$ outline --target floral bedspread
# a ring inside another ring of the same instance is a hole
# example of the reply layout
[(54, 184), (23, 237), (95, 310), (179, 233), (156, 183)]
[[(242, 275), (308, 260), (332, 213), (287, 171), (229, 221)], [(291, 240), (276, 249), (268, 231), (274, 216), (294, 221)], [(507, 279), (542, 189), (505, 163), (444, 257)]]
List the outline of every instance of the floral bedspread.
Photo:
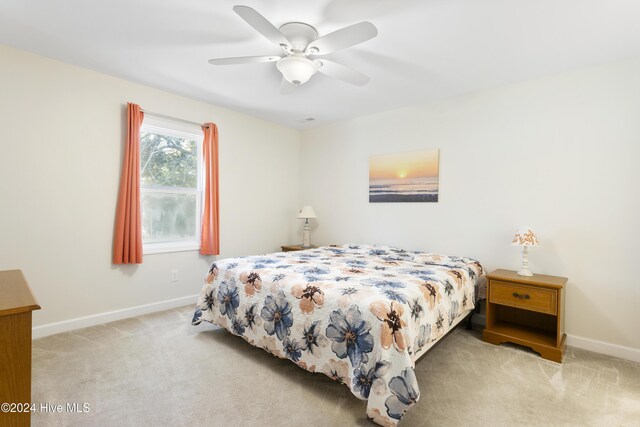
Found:
[(391, 426), (397, 424), (408, 409), (417, 402), (420, 395), (414, 371), (415, 361), (476, 304), (476, 287), (485, 272), (477, 261), (467, 258), (408, 251), (384, 246), (344, 245), (268, 255), (234, 258), (218, 261), (211, 265), (198, 301), (192, 323), (196, 325), (203, 321), (214, 323), (281, 358), (287, 358), (308, 371), (320, 372), (347, 385), (358, 398), (368, 400), (367, 416), (378, 424)]

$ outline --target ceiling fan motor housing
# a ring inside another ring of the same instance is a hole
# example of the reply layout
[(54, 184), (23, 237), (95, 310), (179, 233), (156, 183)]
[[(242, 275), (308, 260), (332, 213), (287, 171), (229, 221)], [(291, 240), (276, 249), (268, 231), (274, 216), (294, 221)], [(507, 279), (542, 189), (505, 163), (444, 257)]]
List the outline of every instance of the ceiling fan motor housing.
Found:
[(292, 43), (292, 51), (295, 53), (300, 53), (304, 52), (309, 44), (310, 43), (318, 38), (318, 32), (313, 26), (299, 22), (288, 22), (279, 27), (279, 31)]

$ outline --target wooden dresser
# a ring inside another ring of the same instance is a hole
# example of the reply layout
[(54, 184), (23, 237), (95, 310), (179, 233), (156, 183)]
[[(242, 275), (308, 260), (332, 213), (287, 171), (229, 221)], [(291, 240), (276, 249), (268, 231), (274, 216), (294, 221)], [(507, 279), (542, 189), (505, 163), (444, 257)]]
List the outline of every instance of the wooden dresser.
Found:
[(566, 278), (546, 275), (520, 276), (515, 271), (505, 270), (496, 270), (487, 275), (487, 294), (486, 327), (483, 332), (483, 340), (495, 344), (510, 342), (529, 347), (546, 359), (561, 362), (566, 348), (566, 335), (564, 331), (564, 307)]
[[(32, 311), (40, 309), (21, 271), (17, 270), (0, 271), (0, 403), (8, 403), (23, 404), (31, 402), (31, 371)], [(29, 426), (31, 411), (22, 413), (12, 412), (0, 412), (0, 426)]]

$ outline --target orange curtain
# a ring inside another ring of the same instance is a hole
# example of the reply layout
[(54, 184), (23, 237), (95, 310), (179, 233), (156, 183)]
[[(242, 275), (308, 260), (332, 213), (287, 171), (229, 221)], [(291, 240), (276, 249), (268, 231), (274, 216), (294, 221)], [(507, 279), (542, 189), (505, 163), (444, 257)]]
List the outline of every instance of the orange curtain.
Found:
[(122, 167), (116, 215), (113, 254), (113, 264), (142, 264), (142, 241), (140, 195), (140, 129), (144, 115), (139, 105), (128, 103), (127, 108), (127, 128), (125, 152)]
[(212, 123), (206, 123), (202, 128), (204, 133), (203, 146), (204, 176), (204, 201), (201, 231), (200, 253), (204, 255), (220, 255), (219, 242), (219, 200), (218, 177), (218, 130), (216, 125)]

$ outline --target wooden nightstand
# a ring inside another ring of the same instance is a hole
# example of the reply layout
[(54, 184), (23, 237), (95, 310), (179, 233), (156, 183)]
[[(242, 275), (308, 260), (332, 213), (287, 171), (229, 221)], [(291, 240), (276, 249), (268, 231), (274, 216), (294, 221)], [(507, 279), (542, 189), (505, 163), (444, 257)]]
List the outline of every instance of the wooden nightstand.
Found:
[(495, 344), (510, 342), (529, 347), (546, 359), (561, 362), (566, 348), (566, 335), (564, 331), (564, 292), (567, 278), (535, 274), (531, 277), (520, 276), (514, 271), (498, 269), (487, 275), (487, 292), (486, 327), (483, 332), (483, 341)]
[(312, 249), (316, 248), (317, 247), (312, 245), (312, 246), (308, 248), (304, 248), (300, 245), (282, 245), (281, 248), (282, 252), (298, 251)]

